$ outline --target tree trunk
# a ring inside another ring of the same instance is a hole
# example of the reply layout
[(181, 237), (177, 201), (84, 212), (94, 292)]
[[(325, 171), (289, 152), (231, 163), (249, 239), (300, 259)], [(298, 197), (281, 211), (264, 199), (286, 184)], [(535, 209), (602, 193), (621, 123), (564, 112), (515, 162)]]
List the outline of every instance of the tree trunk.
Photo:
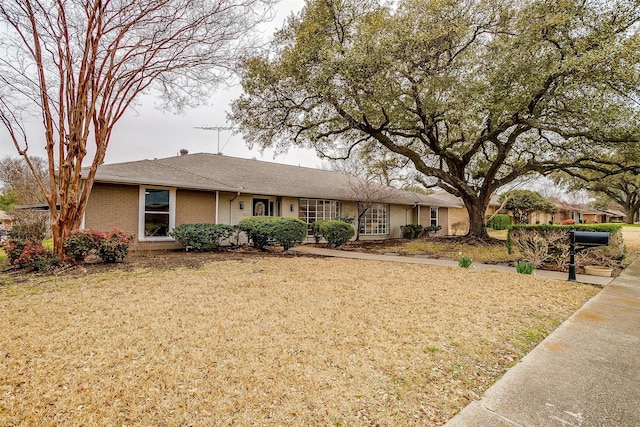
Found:
[(483, 203), (481, 199), (475, 198), (471, 198), (469, 199), (463, 198), (469, 217), (469, 231), (466, 237), (470, 237), (478, 239), (490, 239), (486, 229), (485, 216), (488, 204), (488, 201)]

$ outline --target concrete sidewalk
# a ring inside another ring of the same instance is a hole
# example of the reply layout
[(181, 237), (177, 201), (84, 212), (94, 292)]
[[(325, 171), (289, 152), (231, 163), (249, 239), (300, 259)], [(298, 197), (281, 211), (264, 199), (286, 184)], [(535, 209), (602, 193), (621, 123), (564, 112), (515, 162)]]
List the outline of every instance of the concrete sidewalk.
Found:
[(554, 426), (572, 426), (591, 427), (640, 426), (640, 260), (637, 260), (616, 279), (588, 302), (491, 387), (480, 400), (472, 403), (445, 425), (449, 427), (470, 426), (506, 427), (523, 426), (539, 427)]
[[(396, 254), (377, 254), (349, 251), (335, 250), (304, 245), (293, 247), (290, 251), (294, 253), (328, 257), (334, 257), (392, 262), (447, 266), (459, 268), (458, 262), (453, 260), (428, 258), (419, 256), (411, 257), (399, 256)], [(605, 286), (613, 280), (611, 277), (606, 277), (578, 274), (577, 281), (581, 283)], [(473, 268), (480, 270), (486, 270), (516, 273), (514, 266), (474, 263)], [(568, 280), (568, 274), (561, 272), (538, 270), (535, 271), (536, 276), (560, 280)]]
[[(447, 423), (446, 427), (566, 427), (623, 427), (640, 426), (640, 260), (637, 260), (616, 279), (578, 275), (579, 282), (606, 286), (491, 387), (479, 401), (473, 402)], [(456, 261), (403, 257), (388, 255), (377, 255), (301, 246), (293, 250), (307, 254), (395, 262), (404, 262), (458, 267)], [(513, 267), (478, 264), (475, 268), (515, 272)], [(567, 274), (539, 271), (537, 275), (567, 281)]]

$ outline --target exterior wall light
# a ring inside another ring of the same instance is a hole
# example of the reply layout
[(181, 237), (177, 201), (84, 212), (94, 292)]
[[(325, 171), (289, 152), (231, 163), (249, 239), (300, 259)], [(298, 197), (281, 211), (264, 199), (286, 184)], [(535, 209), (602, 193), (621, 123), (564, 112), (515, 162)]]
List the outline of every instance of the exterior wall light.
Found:
[(244, 210), (245, 205), (244, 202), (245, 201), (239, 201), (239, 208), (240, 210)]

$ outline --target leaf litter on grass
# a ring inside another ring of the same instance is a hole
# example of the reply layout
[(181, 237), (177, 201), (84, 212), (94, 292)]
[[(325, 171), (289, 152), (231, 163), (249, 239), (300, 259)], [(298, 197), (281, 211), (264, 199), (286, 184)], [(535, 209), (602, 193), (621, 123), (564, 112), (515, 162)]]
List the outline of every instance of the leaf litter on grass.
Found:
[(197, 268), (104, 272), (83, 277), (56, 278), (31, 290), (18, 284), (0, 289), (0, 361), (0, 425), (351, 425), (440, 425), (478, 396), (537, 343), (529, 340), (542, 338), (598, 291), (585, 285), (508, 274), (418, 265), (391, 264), (352, 260), (296, 257), (292, 258), (252, 258), (245, 261), (216, 262)]

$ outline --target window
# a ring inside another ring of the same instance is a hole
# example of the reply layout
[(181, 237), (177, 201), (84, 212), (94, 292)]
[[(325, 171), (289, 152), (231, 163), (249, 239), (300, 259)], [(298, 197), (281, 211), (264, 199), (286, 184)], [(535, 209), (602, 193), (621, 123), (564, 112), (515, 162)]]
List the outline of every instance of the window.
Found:
[(150, 187), (141, 187), (140, 192), (140, 208), (139, 231), (140, 240), (172, 240), (168, 233), (175, 227), (175, 189), (158, 188)]
[(438, 208), (436, 207), (431, 207), (430, 210), (430, 226), (434, 227), (438, 226)]
[(360, 233), (366, 235), (375, 235), (388, 234), (388, 222), (387, 205), (379, 204), (373, 206), (367, 210), (360, 224)]
[(305, 222), (309, 225), (317, 221), (324, 220), (335, 219), (340, 216), (340, 202), (332, 200), (310, 199), (299, 199), (299, 219)]

